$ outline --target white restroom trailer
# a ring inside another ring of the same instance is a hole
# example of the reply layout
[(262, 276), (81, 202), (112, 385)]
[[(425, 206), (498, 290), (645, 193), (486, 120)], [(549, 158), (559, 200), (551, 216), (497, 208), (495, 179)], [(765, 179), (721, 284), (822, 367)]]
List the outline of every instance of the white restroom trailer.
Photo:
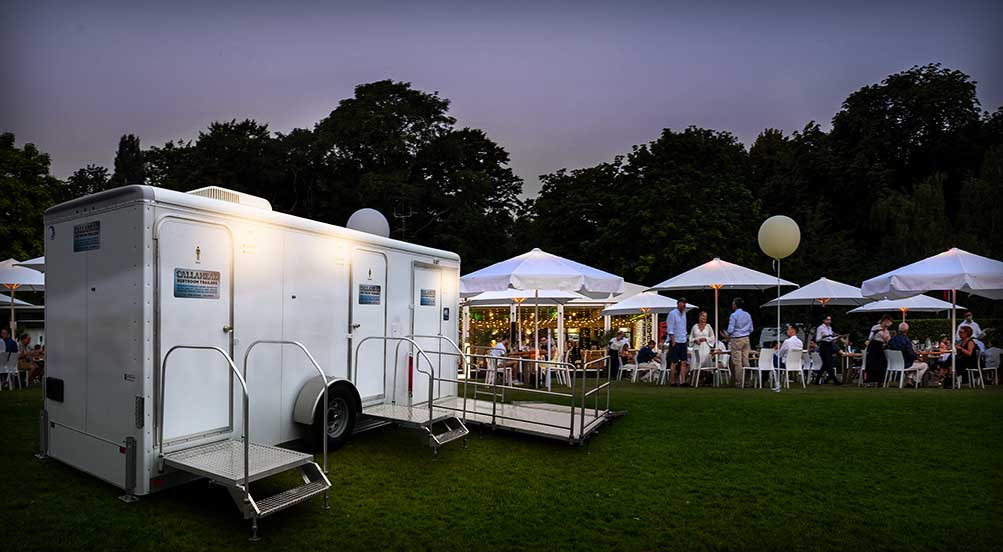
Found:
[[(184, 193), (146, 186), (127, 186), (76, 199), (49, 209), (45, 216), (47, 376), (41, 427), (41, 452), (126, 490), (126, 499), (205, 476), (227, 487), (256, 530), (257, 519), (326, 491), (331, 484), (310, 455), (275, 446), (326, 431), (337, 446), (360, 424), (409, 421), (424, 402), (457, 395), (457, 357), (435, 353), (455, 349), (460, 260), (455, 254), (274, 212), (266, 200), (216, 187)], [(250, 483), (288, 469), (300, 469), (305, 485), (263, 500), (251, 496)], [(435, 447), (467, 433), (463, 423), (450, 414), (414, 424), (425, 427)], [(328, 382), (328, 414), (323, 413), (325, 378)], [(446, 432), (436, 434), (431, 423), (446, 424)], [(244, 425), (245, 386), (248, 424)]]

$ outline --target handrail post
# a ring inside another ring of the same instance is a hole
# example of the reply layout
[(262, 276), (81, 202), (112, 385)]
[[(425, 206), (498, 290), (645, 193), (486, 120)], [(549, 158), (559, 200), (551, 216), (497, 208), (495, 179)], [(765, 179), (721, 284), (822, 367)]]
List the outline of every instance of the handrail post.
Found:
[(166, 368), (171, 354), (177, 349), (198, 350), (215, 350), (223, 356), (232, 372), (237, 378), (241, 385), (243, 397), (244, 469), (243, 484), (246, 504), (250, 503), (249, 482), (249, 396), (246, 381), (228, 353), (219, 347), (211, 346), (201, 346), (175, 345), (168, 350), (161, 364), (160, 379), (160, 399), (157, 406), (158, 422), (157, 432), (159, 451), (158, 467), (162, 470), (163, 466), (162, 462), (164, 445), (163, 431), (165, 411), (164, 405), (166, 384)]
[[(253, 348), (259, 344), (293, 345), (302, 350), (319, 374), (324, 384), (323, 391), (323, 411), (321, 427), (321, 433), (323, 464), (323, 472), (326, 477), (329, 473), (328, 466), (328, 449), (327, 418), (329, 411), (329, 380), (326, 374), (306, 347), (298, 341), (286, 340), (256, 340), (249, 345), (245, 351), (243, 362), (244, 381), (246, 382), (249, 356)], [(329, 491), (325, 491), (324, 498), (324, 509), (329, 509)], [(245, 453), (245, 468), (247, 468), (248, 457)], [(245, 401), (245, 412), (248, 407)]]

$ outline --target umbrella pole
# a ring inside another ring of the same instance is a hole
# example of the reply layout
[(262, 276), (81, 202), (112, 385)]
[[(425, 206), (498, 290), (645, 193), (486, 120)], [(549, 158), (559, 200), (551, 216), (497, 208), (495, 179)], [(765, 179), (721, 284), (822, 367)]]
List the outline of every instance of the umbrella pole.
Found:
[(952, 331), (950, 341), (952, 344), (952, 386), (961, 387), (957, 384), (956, 357), (957, 347), (955, 342), (955, 338), (957, 334), (956, 315), (956, 289), (951, 289), (952, 297), (952, 307), (951, 311), (952, 325)]
[[(780, 303), (781, 291), (780, 264), (780, 260), (776, 258), (777, 282), (777, 331), (776, 335), (777, 337), (778, 351), (779, 351), (781, 323), (781, 307)], [(780, 378), (781, 374), (779, 363), (781, 359), (778, 358), (776, 373), (777, 375), (773, 392), (780, 392), (781, 388)]]
[(14, 336), (16, 333), (15, 306), (15, 291), (18, 285), (8, 285), (10, 292), (10, 334), (13, 339), (18, 339)]
[[(540, 360), (539, 337), (539, 331), (538, 289), (534, 289), (534, 341), (535, 357), (537, 361)], [(539, 389), (539, 370), (540, 372), (539, 362), (535, 363), (536, 380), (535, 387)]]

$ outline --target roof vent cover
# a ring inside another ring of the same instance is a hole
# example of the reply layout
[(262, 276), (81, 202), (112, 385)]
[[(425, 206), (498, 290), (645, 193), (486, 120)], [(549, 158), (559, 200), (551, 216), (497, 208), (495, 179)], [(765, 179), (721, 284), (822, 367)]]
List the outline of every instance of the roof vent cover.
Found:
[(262, 198), (248, 194), (216, 186), (209, 186), (186, 192), (189, 194), (242, 205), (271, 211), (271, 206), (269, 202)]

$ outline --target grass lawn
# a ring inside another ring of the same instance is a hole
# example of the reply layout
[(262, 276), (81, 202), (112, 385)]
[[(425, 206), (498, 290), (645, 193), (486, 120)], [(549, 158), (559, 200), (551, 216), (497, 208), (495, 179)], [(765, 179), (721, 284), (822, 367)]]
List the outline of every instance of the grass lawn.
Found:
[[(630, 412), (594, 437), (589, 449), (523, 436), (474, 430), (467, 450), (456, 442), (444, 448), (437, 463), (414, 431), (386, 427), (357, 436), (344, 449), (331, 453), (332, 510), (322, 511), (320, 498), (261, 521), (262, 543), (247, 543), (248, 528), (225, 490), (197, 482), (127, 504), (117, 501), (118, 489), (56, 461), (35, 459), (40, 390), (0, 392), (0, 466), (2, 472), (0, 548), (7, 550), (227, 549), (372, 550), (421, 549), (612, 549), (999, 550), (1003, 541), (1002, 445), (1003, 388), (984, 391), (896, 390), (819, 387), (776, 394), (764, 391), (721, 389), (681, 389), (621, 384), (614, 391), (614, 407)], [(291, 480), (266, 482), (258, 486), (290, 484)]]

